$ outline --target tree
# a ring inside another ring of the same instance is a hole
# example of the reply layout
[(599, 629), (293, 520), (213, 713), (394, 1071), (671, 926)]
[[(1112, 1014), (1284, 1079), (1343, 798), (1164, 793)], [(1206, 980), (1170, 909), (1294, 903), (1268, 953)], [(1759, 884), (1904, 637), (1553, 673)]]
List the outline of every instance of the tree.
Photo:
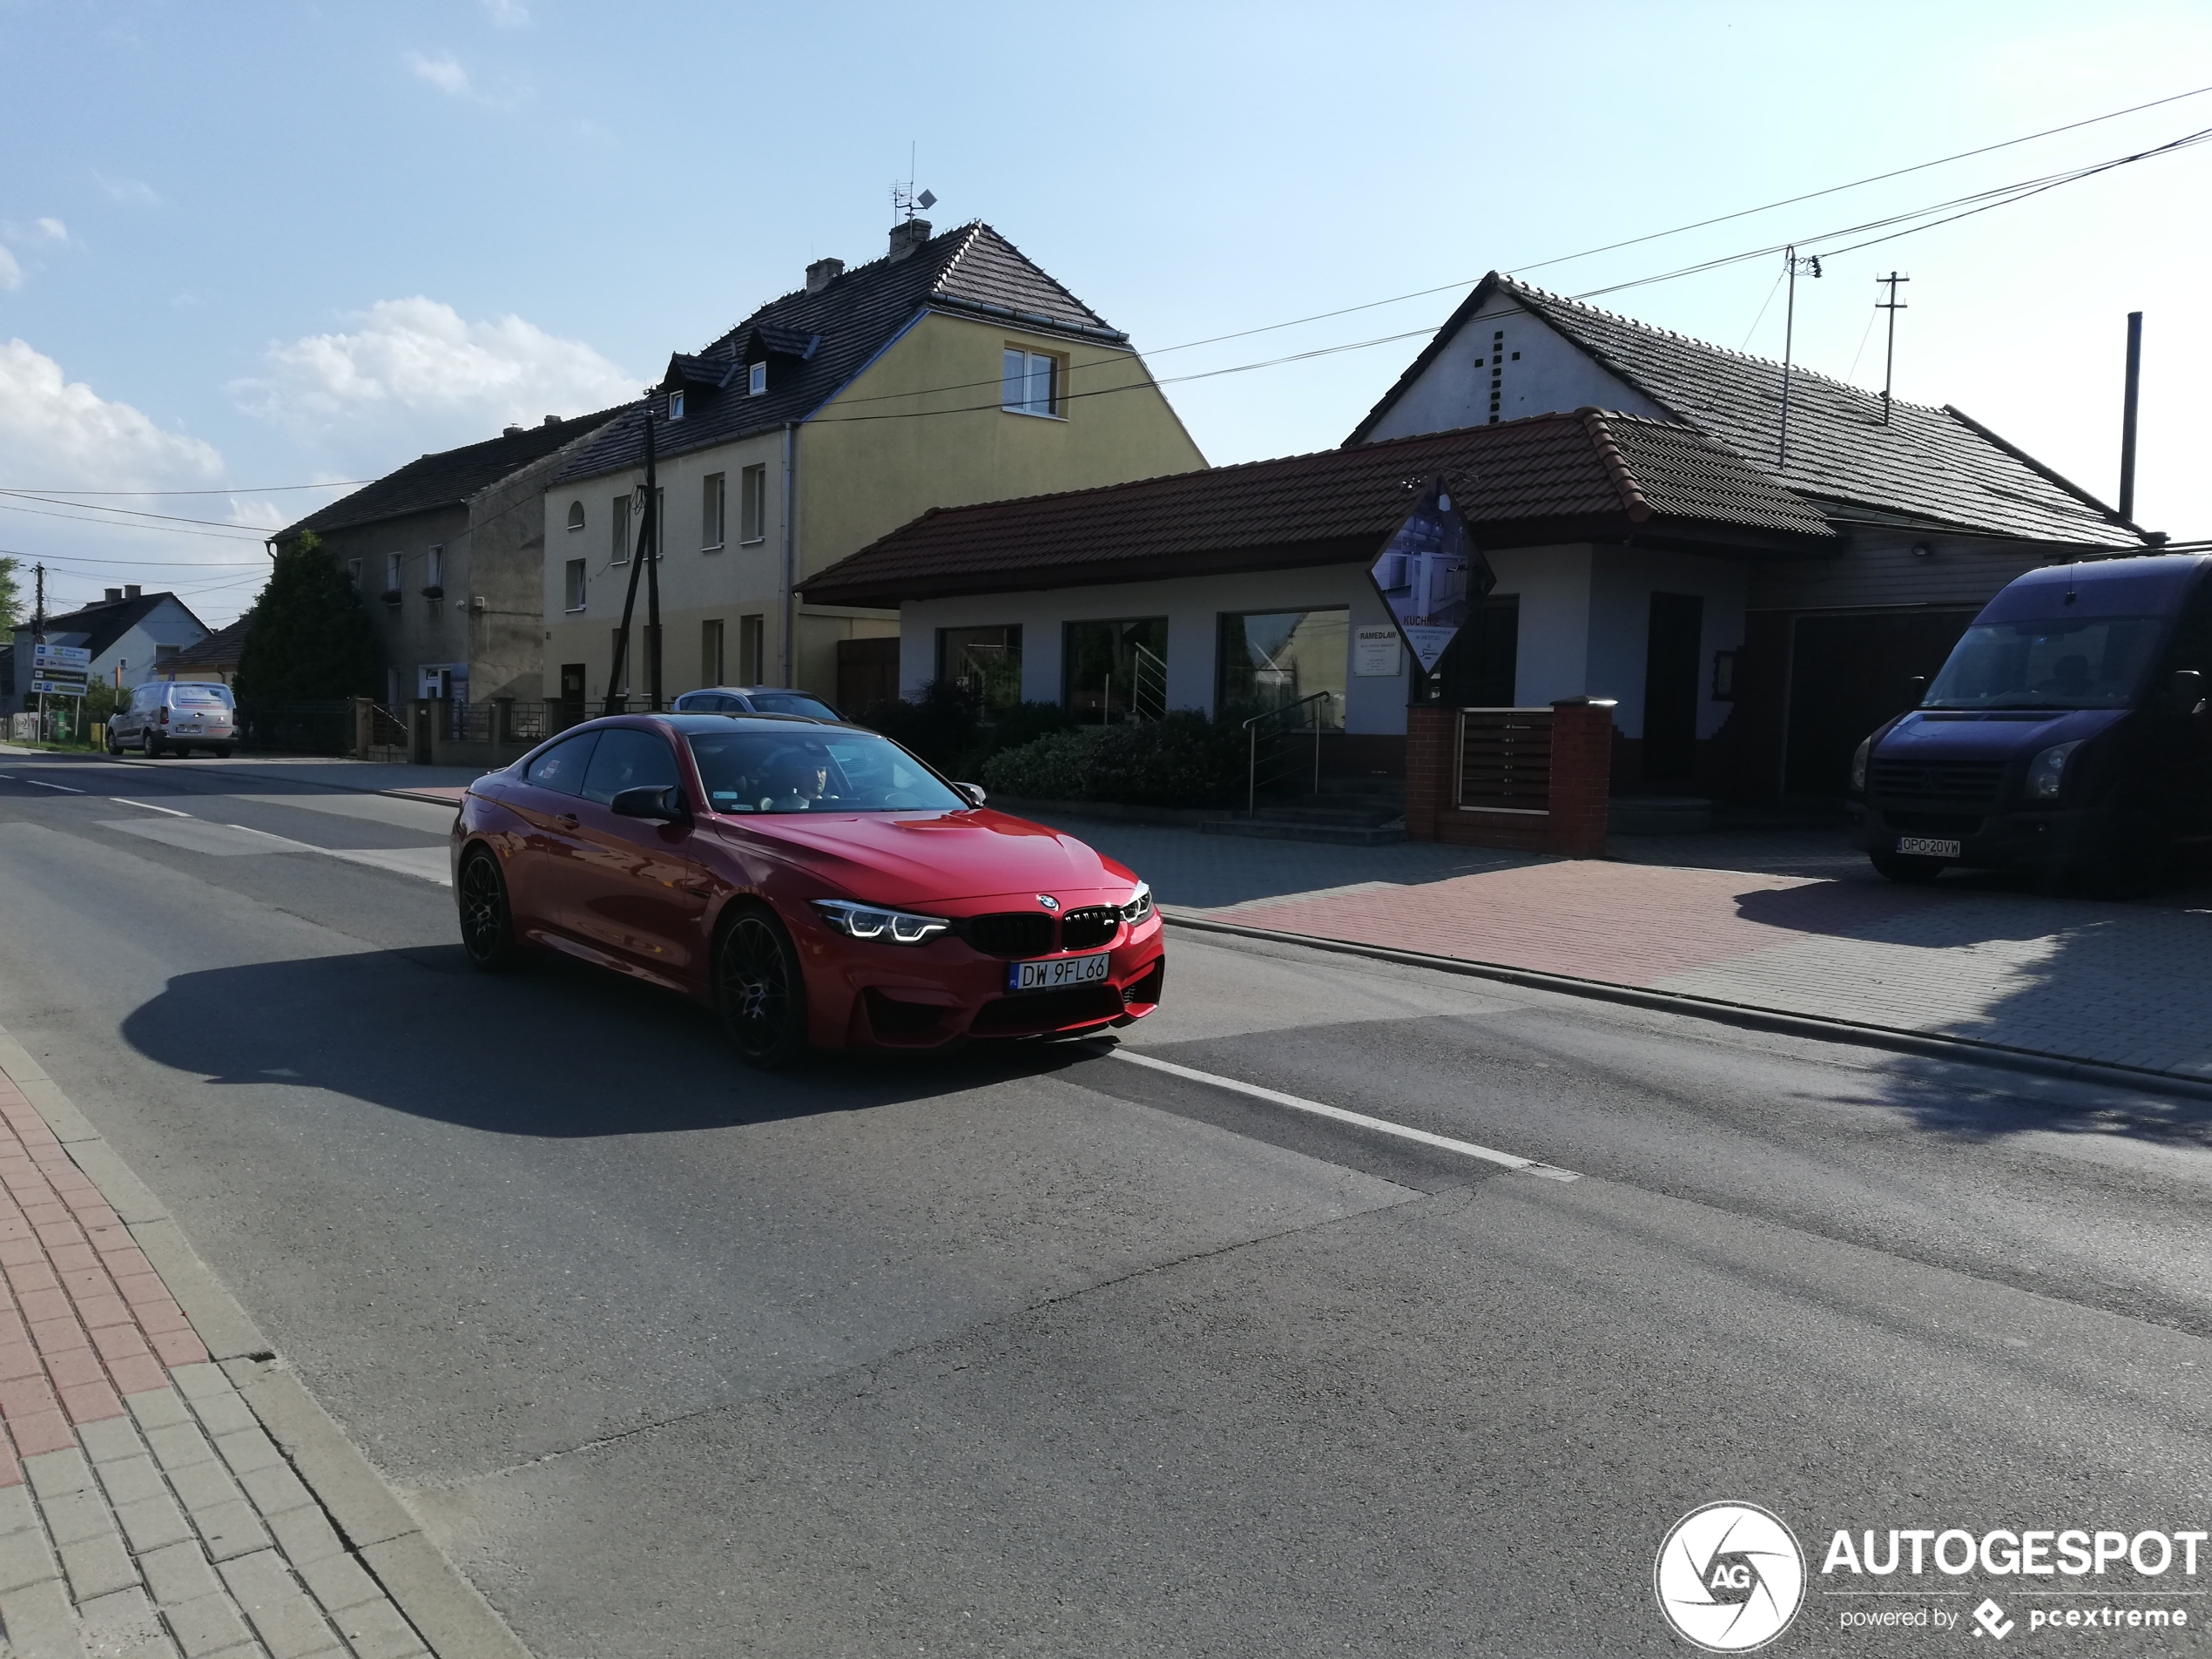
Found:
[(375, 692), (380, 659), (372, 624), (349, 580), (323, 552), (320, 539), (310, 532), (277, 552), (273, 574), (255, 602), (241, 651), (237, 688), (239, 702), (260, 705), (326, 701)]
[(21, 595), (16, 575), (20, 564), (16, 558), (0, 556), (0, 632), (9, 632), (21, 624), (23, 618), (20, 613)]

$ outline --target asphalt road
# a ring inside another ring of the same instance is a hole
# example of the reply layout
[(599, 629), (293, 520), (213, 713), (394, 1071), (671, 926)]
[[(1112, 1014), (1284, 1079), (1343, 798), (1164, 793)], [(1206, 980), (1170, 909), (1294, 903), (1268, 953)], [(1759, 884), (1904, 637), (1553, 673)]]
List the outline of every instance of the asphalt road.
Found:
[(136, 766), (0, 756), (0, 1015), (156, 1191), (292, 1365), (543, 1659), (733, 1655), (1603, 1655), (1680, 1652), (1653, 1602), (1653, 1552), (1684, 1512), (1726, 1498), (1776, 1511), (1808, 1550), (1811, 1592), (1776, 1653), (1929, 1652), (1973, 1632), (1841, 1628), (1855, 1608), (1969, 1612), (1988, 1591), (2027, 1629), (2027, 1609), (2101, 1603), (2195, 1608), (2188, 1630), (2036, 1633), (2037, 1650), (2192, 1652), (2212, 1616), (2212, 1548), (2195, 1578), (1840, 1578), (1817, 1571), (1834, 1529), (2212, 1527), (2212, 1107), (1804, 1042), (1295, 948), (1173, 935), (1167, 1006), (1125, 1037), (1142, 1054), (1557, 1165), (1580, 1178), (1545, 1179), (1069, 1046), (930, 1062), (835, 1060), (772, 1081), (738, 1069), (690, 1007), (565, 963), (496, 981), (467, 969), (439, 873), (445, 808), (265, 781), (190, 762)]

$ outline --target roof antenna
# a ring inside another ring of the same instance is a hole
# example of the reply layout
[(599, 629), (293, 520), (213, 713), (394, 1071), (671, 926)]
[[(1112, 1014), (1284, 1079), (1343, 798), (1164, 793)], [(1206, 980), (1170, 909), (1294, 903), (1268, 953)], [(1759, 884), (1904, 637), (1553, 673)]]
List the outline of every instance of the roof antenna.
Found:
[(914, 188), (916, 145), (910, 143), (909, 175), (904, 183), (894, 182), (890, 188), (895, 223), (902, 223), (913, 220), (918, 209), (926, 212), (935, 205), (938, 199), (927, 189), (917, 192)]

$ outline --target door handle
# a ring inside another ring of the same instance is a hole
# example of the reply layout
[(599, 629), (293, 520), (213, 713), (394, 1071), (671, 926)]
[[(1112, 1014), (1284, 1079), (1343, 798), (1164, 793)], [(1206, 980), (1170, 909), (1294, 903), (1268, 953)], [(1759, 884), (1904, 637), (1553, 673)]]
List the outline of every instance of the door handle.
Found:
[(555, 822), (565, 829), (574, 829), (579, 826), (580, 820), (576, 814), (564, 813), (556, 815)]

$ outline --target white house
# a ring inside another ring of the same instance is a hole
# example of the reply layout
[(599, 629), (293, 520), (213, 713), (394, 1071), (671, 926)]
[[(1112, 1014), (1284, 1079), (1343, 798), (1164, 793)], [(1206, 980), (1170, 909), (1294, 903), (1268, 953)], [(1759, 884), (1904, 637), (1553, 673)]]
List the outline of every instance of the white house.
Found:
[[(209, 637), (210, 631), (172, 592), (145, 594), (136, 585), (107, 589), (105, 600), (74, 612), (45, 619), (44, 643), (91, 651), (90, 678), (128, 688), (161, 677), (172, 658)], [(27, 622), (14, 631), (12, 683), (0, 684), (0, 712), (22, 712), (35, 705), (30, 689), (32, 631)]]

